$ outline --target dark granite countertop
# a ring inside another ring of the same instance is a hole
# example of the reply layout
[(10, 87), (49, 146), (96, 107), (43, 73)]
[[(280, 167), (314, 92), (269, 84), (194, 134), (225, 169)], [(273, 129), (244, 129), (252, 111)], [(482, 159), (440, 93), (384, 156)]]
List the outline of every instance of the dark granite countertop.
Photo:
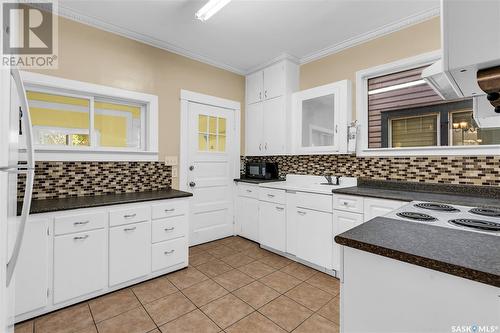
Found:
[(444, 184), (427, 184), (408, 182), (358, 179), (358, 186), (336, 189), (332, 193), (360, 196), (406, 201), (423, 201), (444, 203), (469, 206), (486, 207), (500, 207), (500, 186), (483, 186)]
[(494, 286), (500, 287), (500, 237), (481, 233), (460, 230), (392, 219), (382, 217), (378, 217), (334, 237), (335, 241), (339, 244), (416, 265)]
[[(129, 193), (111, 194), (75, 197), (59, 199), (55, 199), (33, 200), (31, 204), (30, 214), (43, 213), (75, 209), (84, 208), (88, 208), (131, 203), (179, 198), (192, 196), (192, 193), (171, 189), (165, 190), (149, 191)], [(22, 208), (22, 203), (18, 203), (18, 213), (19, 215)]]
[(241, 178), (237, 178), (233, 180), (236, 182), (241, 182), (255, 184), (268, 183), (272, 182), (276, 182), (285, 181), (285, 179), (263, 179), (247, 178), (243, 176)]

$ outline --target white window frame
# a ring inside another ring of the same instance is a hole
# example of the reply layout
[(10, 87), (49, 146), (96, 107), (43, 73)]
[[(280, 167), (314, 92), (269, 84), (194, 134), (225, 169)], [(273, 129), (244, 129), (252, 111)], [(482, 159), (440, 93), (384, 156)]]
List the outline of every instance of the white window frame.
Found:
[(144, 123), (144, 129), (141, 134), (141, 148), (127, 147), (122, 148), (116, 147), (97, 147), (93, 146), (83, 147), (40, 145), (35, 146), (36, 160), (45, 161), (158, 161), (158, 96), (127, 90), (79, 81), (60, 78), (58, 77), (23, 71), (21, 77), (27, 89), (63, 95), (89, 99), (90, 103), (89, 115), (90, 119), (90, 136), (91, 140), (95, 137), (93, 129), (94, 100), (116, 101), (140, 105), (144, 105), (144, 111), (140, 118)]
[(356, 73), (356, 116), (359, 126), (358, 135), (357, 156), (438, 156), (447, 155), (454, 156), (493, 155), (497, 155), (500, 150), (500, 145), (468, 146), (450, 146), (428, 147), (387, 148), (368, 148), (368, 80), (371, 78), (385, 75), (431, 64), (440, 59), (442, 55), (441, 49), (408, 58), (362, 70)]

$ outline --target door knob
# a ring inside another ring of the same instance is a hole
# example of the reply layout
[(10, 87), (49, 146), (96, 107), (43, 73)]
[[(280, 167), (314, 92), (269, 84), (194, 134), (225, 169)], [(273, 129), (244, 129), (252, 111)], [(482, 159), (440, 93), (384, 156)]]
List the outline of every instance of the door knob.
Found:
[(190, 182), (189, 183), (190, 188), (191, 187), (195, 187), (196, 183), (192, 181)]
[(194, 166), (192, 164), (190, 167), (189, 165), (189, 170), (192, 171), (194, 170)]

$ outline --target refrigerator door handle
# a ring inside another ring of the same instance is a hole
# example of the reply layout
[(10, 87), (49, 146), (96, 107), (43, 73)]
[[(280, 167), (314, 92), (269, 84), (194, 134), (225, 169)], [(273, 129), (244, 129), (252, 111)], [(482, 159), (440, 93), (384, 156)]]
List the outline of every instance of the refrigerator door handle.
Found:
[[(19, 97), (21, 105), (21, 109), (23, 113), (25, 129), (27, 164), (22, 166), (26, 175), (26, 184), (21, 215), (21, 219), (12, 254), (7, 263), (7, 278), (6, 283), (8, 287), (12, 279), (23, 239), (26, 225), (30, 210), (34, 179), (34, 170), (35, 166), (34, 155), (34, 149), (32, 133), (32, 125), (29, 110), (26, 92), (18, 68), (12, 68), (11, 72)], [(21, 170), (16, 166), (17, 172)]]

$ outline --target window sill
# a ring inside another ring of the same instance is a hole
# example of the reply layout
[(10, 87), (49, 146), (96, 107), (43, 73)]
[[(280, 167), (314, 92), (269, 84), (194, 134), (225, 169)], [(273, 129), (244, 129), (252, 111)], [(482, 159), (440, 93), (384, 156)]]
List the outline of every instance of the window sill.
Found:
[(384, 148), (366, 149), (362, 150), (358, 149), (357, 156), (364, 157), (377, 156), (384, 157), (403, 156), (407, 157), (412, 156), (472, 156), (498, 155), (500, 152), (500, 145), (485, 145), (483, 146), (450, 146), (432, 147), (396, 148)]
[[(141, 151), (127, 150), (105, 149), (104, 148), (98, 149), (79, 149), (57, 148), (35, 148), (35, 161), (158, 161), (158, 151)], [(20, 159), (25, 159), (25, 150), (21, 149), (20, 152)]]

